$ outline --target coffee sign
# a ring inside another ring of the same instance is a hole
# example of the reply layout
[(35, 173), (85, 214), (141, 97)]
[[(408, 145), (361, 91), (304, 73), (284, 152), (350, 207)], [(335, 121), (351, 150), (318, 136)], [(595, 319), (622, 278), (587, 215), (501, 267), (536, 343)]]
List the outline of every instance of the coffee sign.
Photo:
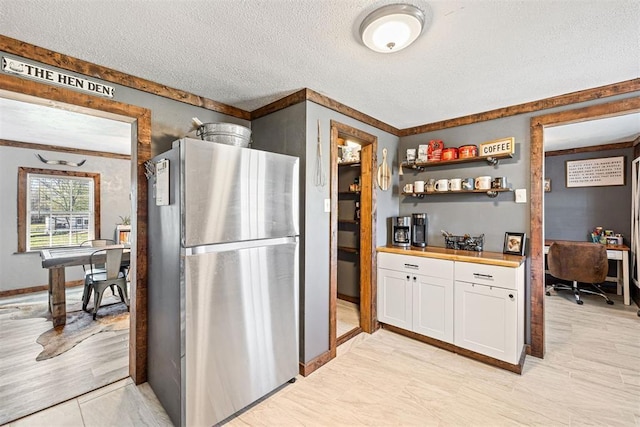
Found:
[(43, 67), (27, 63), (8, 57), (2, 57), (2, 70), (9, 73), (18, 75), (41, 81), (48, 82), (97, 95), (112, 98), (114, 94), (114, 87), (68, 74), (63, 73)]
[(491, 157), (499, 155), (509, 154), (513, 154), (515, 151), (515, 142), (513, 137), (509, 137), (483, 143), (480, 143), (479, 156), (484, 157)]

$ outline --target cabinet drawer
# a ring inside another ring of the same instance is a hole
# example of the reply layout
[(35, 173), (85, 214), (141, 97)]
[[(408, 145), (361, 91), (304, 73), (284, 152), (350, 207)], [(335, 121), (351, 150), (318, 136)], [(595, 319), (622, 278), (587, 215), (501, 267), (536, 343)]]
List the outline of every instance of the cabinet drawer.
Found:
[(460, 262), (455, 262), (455, 280), (460, 281), (512, 289), (517, 289), (518, 282), (517, 277), (517, 273), (519, 269), (513, 268), (474, 263)]
[(378, 253), (378, 268), (393, 270), (413, 274), (419, 274), (432, 277), (437, 277), (447, 279), (453, 279), (453, 261), (435, 259), (413, 256), (384, 253)]

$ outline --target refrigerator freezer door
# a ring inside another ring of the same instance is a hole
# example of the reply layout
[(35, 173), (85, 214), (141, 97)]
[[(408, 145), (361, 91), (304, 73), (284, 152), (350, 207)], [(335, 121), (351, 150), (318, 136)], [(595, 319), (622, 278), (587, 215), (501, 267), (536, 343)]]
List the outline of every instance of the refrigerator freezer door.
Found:
[(192, 139), (182, 139), (179, 144), (182, 153), (183, 193), (183, 245), (187, 247), (247, 240), (264, 239), (298, 235), (298, 179), (298, 158), (279, 154)]
[(237, 245), (213, 245), (185, 256), (186, 318), (185, 364), (186, 378), (186, 426), (210, 426), (221, 421), (277, 388), (296, 376), (298, 371), (297, 315), (298, 257), (297, 238), (266, 241), (267, 245), (228, 250)]

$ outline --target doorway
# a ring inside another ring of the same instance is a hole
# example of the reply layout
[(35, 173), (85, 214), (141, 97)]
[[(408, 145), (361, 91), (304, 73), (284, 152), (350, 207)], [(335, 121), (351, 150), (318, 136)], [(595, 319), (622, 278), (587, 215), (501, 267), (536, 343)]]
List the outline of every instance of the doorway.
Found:
[(146, 230), (147, 182), (144, 172), (144, 162), (151, 157), (150, 140), (150, 111), (146, 109), (43, 84), (0, 73), (0, 96), (54, 107), (87, 114), (110, 118), (129, 123), (131, 127), (132, 150), (131, 163), (131, 211), (135, 213), (131, 219), (131, 226), (135, 233), (131, 248), (131, 265), (130, 272), (131, 288), (129, 340), (127, 345), (128, 361), (128, 375), (138, 384), (146, 381), (146, 260), (147, 244), (145, 230)]
[(530, 147), (531, 193), (530, 213), (531, 221), (531, 237), (530, 241), (531, 263), (531, 354), (536, 357), (543, 358), (545, 351), (544, 297), (545, 292), (544, 255), (544, 206), (543, 202), (544, 144), (544, 128), (554, 126), (626, 114), (640, 111), (640, 97), (634, 97), (613, 102), (572, 110), (548, 114), (531, 118), (530, 125), (531, 142)]
[[(331, 120), (330, 193), (331, 200), (330, 233), (331, 238), (330, 247), (330, 350), (331, 358), (335, 357), (337, 346), (363, 331), (369, 333), (375, 331), (375, 270), (374, 266), (375, 254), (375, 230), (376, 216), (374, 182), (374, 173), (377, 162), (377, 137), (347, 125)], [(341, 329), (342, 333), (338, 336), (338, 309), (351, 314), (354, 319), (353, 327)], [(339, 295), (341, 307), (338, 307)]]

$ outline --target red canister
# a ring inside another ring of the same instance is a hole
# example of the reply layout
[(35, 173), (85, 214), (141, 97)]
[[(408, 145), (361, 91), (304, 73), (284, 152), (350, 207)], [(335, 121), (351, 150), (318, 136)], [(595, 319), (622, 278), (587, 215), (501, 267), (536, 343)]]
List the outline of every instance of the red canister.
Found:
[(477, 156), (477, 150), (478, 150), (476, 145), (465, 145), (459, 147), (459, 158), (463, 159), (465, 158), (469, 158)]
[(442, 160), (445, 161), (450, 160), (454, 160), (458, 158), (458, 148), (444, 148), (442, 152)]

